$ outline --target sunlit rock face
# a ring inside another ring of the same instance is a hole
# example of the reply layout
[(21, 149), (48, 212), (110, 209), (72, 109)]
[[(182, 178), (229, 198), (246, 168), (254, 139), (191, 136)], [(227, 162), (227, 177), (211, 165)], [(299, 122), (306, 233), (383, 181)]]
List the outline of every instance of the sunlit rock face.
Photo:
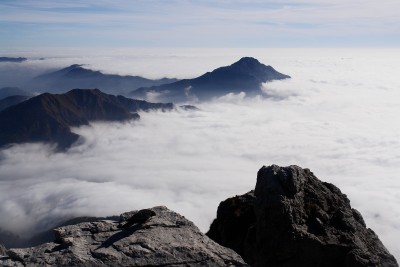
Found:
[(54, 230), (56, 238), (54, 242), (46, 243), (36, 247), (21, 249), (12, 249), (5, 251), (0, 246), (0, 252), (6, 253), (0, 260), (0, 266), (35, 266), (39, 265), (54, 266), (228, 266), (243, 267), (248, 266), (233, 250), (220, 246), (205, 235), (191, 222), (184, 217), (164, 207), (155, 207), (150, 209), (125, 213), (120, 216), (120, 221), (100, 220), (61, 227)]

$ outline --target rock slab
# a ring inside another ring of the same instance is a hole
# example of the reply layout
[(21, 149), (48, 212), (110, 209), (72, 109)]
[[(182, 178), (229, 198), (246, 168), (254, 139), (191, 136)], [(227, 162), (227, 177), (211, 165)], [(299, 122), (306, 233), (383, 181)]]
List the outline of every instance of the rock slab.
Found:
[(10, 249), (6, 252), (8, 256), (0, 258), (0, 266), (233, 266), (248, 266), (233, 250), (220, 246), (205, 235), (191, 222), (180, 215), (163, 207), (155, 207), (150, 210), (156, 214), (125, 229), (120, 229), (118, 225), (124, 225), (139, 212), (137, 211), (122, 214), (120, 221), (105, 220), (66, 226), (55, 229), (56, 241), (43, 244), (36, 247), (21, 249)]
[(335, 186), (329, 183), (321, 182), (310, 170), (301, 168), (297, 166), (281, 167), (274, 165), (267, 167), (263, 167), (259, 170), (255, 190), (241, 196), (237, 196), (223, 201), (218, 208), (217, 217), (212, 224), (207, 235), (220, 244), (233, 249), (241, 255), (246, 262), (252, 266), (300, 266), (333, 266), (398, 266), (396, 260), (387, 250), (374, 232), (366, 226), (361, 214), (356, 210), (351, 208), (349, 199)]

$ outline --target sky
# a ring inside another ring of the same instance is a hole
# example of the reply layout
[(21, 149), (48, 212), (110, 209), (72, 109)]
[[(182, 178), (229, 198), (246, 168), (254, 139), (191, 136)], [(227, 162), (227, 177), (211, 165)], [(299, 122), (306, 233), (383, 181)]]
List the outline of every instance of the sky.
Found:
[(143, 0), (100, 0), (94, 1), (78, 0), (0, 0), (0, 32), (1, 38), (0, 47), (3, 51), (12, 50), (59, 48), (94, 48), (171, 47), (227, 47), (231, 48), (236, 47), (400, 47), (400, 2), (396, 0), (290, 0), (283, 1), (239, 0), (204, 1), (192, 0), (169, 0), (165, 1)]

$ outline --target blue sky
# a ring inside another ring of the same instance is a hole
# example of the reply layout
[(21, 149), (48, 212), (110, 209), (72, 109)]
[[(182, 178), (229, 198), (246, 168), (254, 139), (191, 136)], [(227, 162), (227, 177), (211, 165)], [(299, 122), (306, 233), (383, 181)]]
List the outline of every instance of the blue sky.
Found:
[(99, 0), (95, 1), (73, 0), (0, 0), (0, 31), (1, 37), (0, 48), (11, 49), (66, 47), (72, 48), (91, 47), (101, 48), (152, 47), (396, 47), (400, 46), (400, 0), (299, 0), (277, 1), (223, 0), (219, 1), (173, 0), (156, 1), (150, 0)]

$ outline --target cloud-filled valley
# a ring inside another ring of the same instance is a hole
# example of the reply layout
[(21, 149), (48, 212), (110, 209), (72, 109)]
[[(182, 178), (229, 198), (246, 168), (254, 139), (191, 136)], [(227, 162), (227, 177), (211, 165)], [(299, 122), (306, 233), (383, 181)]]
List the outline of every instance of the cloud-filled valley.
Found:
[[(142, 112), (140, 121), (124, 123), (99, 123), (72, 129), (83, 138), (65, 153), (54, 153), (49, 146), (34, 144), (17, 145), (0, 151), (0, 227), (25, 235), (45, 229), (56, 222), (73, 216), (88, 215), (102, 216), (119, 214), (124, 211), (162, 205), (181, 213), (205, 231), (215, 216), (218, 203), (228, 197), (244, 193), (254, 188), (258, 169), (263, 165), (277, 164), (285, 166), (293, 164), (309, 168), (322, 180), (335, 184), (348, 196), (354, 208), (360, 210), (368, 226), (374, 230), (392, 253), (399, 259), (400, 253), (397, 243), (400, 238), (400, 181), (398, 175), (400, 168), (400, 126), (397, 122), (400, 111), (400, 83), (397, 77), (400, 54), (398, 50), (335, 50), (305, 50), (301, 49), (269, 54), (259, 50), (252, 52), (260, 61), (292, 76), (290, 80), (271, 82), (263, 85), (264, 96), (246, 97), (242, 94), (228, 95), (198, 105), (199, 111)], [(189, 66), (193, 58), (180, 54), (167, 60), (156, 56), (140, 59), (147, 62), (142, 73), (134, 72), (140, 68), (135, 65), (128, 73), (159, 78), (163, 75), (180, 78), (194, 76), (229, 62), (241, 51), (233, 50), (220, 57), (216, 53), (184, 70), (182, 63)], [(89, 64), (100, 67), (104, 59), (93, 58)], [(109, 65), (108, 71), (118, 73), (124, 71)], [(119, 58), (113, 64), (129, 65)], [(172, 60), (177, 67), (166, 71)], [(111, 56), (106, 61), (111, 62)]]

